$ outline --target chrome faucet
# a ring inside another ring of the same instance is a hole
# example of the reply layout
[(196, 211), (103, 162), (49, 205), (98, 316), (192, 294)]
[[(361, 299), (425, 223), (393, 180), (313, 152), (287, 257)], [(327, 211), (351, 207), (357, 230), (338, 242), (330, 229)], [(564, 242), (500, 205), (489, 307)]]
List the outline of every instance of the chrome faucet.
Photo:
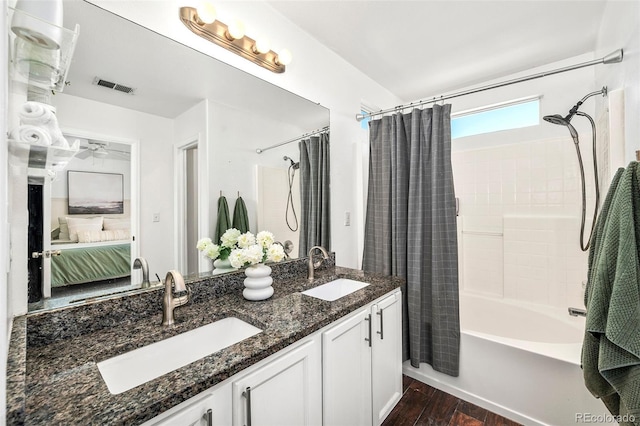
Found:
[[(329, 255), (326, 249), (321, 246), (313, 246), (308, 253), (308, 279), (313, 281), (314, 277), (314, 270), (320, 266), (324, 260), (328, 259)], [(314, 263), (313, 258), (313, 252), (316, 250), (320, 250), (322, 254), (323, 258), (317, 262)]]
[[(167, 274), (165, 280), (165, 291), (162, 304), (163, 306), (163, 315), (162, 326), (169, 326), (175, 324), (174, 315), (174, 309), (185, 304), (189, 301), (191, 294), (190, 290), (186, 286), (183, 278), (179, 271), (171, 270)], [(176, 292), (187, 291), (187, 294), (179, 297), (173, 296), (173, 289), (174, 287)]]
[(143, 257), (139, 257), (134, 260), (133, 269), (142, 269), (143, 280), (141, 284), (141, 288), (146, 288), (150, 287), (148, 262)]

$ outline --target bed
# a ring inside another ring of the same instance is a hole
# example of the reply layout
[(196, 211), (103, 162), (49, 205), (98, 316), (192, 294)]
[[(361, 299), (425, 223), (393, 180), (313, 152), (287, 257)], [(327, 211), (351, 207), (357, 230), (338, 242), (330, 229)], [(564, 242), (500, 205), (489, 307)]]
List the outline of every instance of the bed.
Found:
[(54, 247), (61, 250), (61, 255), (52, 257), (51, 272), (51, 288), (126, 277), (130, 275), (131, 266), (131, 250), (130, 243), (124, 243), (120, 242), (107, 244), (105, 243), (97, 245), (71, 248)]
[(51, 257), (51, 284), (52, 288), (127, 277), (131, 270), (131, 263), (130, 222), (128, 218), (105, 218), (101, 217), (81, 218), (59, 217), (59, 227), (53, 231), (51, 241), (52, 249), (61, 251), (61, 255)]

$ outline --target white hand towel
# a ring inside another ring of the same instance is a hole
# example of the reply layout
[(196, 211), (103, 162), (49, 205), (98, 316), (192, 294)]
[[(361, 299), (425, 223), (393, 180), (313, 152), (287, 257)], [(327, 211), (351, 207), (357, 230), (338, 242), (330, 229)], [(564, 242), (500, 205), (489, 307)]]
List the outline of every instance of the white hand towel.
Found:
[(53, 114), (49, 106), (45, 104), (37, 102), (30, 101), (23, 104), (19, 112), (19, 116), (21, 120), (22, 124), (45, 125), (49, 123)]
[(33, 144), (44, 145), (51, 145), (52, 143), (51, 138), (49, 134), (46, 130), (41, 127), (32, 125), (21, 125), (12, 130), (10, 137), (15, 140), (20, 142), (24, 142)]
[(69, 144), (61, 132), (55, 115), (52, 111), (49, 105), (37, 102), (29, 101), (22, 105), (19, 114), (21, 124), (38, 126), (44, 129), (49, 133), (51, 140), (51, 144), (54, 146), (59, 146), (65, 148), (69, 148)]

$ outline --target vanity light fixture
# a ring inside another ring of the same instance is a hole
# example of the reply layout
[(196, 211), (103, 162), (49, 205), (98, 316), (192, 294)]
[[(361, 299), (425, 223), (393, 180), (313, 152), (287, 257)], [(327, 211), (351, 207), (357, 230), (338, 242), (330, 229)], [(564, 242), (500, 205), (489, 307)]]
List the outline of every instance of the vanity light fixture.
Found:
[(215, 10), (209, 2), (203, 2), (202, 7), (197, 9), (193, 7), (181, 7), (179, 11), (180, 19), (187, 28), (197, 35), (245, 58), (275, 73), (283, 73), (292, 59), (291, 52), (284, 48), (279, 54), (270, 49), (269, 42), (265, 39), (259, 38), (255, 40), (245, 35), (244, 26), (240, 21), (235, 21), (227, 25), (215, 19)]

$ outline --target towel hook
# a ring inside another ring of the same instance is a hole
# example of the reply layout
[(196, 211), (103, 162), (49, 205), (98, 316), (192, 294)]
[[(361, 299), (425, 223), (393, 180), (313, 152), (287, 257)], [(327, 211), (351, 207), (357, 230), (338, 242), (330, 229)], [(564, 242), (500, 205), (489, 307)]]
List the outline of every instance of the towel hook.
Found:
[(223, 191), (221, 189), (220, 191), (220, 197), (224, 196), (223, 195)]

